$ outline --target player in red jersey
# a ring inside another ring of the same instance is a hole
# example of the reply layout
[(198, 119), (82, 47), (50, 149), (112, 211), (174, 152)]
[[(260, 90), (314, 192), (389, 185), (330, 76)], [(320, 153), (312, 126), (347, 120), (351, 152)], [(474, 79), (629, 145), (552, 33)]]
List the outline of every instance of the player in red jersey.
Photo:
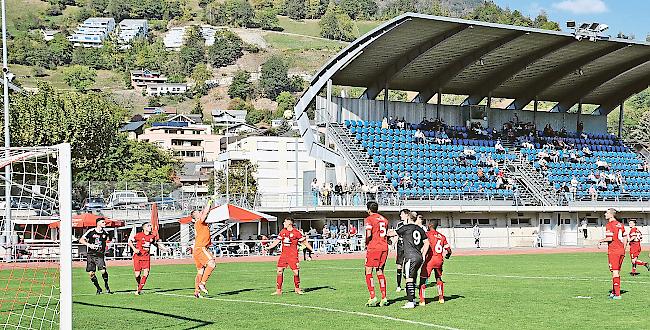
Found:
[(377, 306), (377, 299), (375, 295), (375, 290), (373, 280), (373, 270), (375, 270), (380, 287), (382, 298), (379, 306), (387, 306), (388, 302), (386, 296), (386, 280), (383, 272), (387, 258), (388, 252), (388, 247), (387, 234), (389, 223), (385, 217), (378, 213), (378, 204), (372, 201), (367, 203), (367, 210), (368, 216), (365, 220), (365, 230), (366, 236), (365, 240), (367, 251), (365, 265), (366, 282), (370, 297), (366, 305), (369, 307)]
[(133, 257), (135, 277), (137, 285), (136, 295), (140, 295), (149, 275), (150, 265), (150, 247), (155, 243), (162, 251), (170, 251), (170, 249), (165, 246), (157, 239), (155, 234), (152, 233), (152, 223), (147, 223), (142, 226), (143, 231), (138, 233), (133, 237), (129, 238), (128, 245), (133, 251)]
[(640, 274), (635, 270), (637, 265), (645, 266), (648, 271), (650, 271), (650, 265), (646, 262), (638, 260), (641, 250), (641, 246), (642, 234), (636, 226), (636, 220), (630, 220), (629, 222), (630, 230), (628, 234), (628, 237), (630, 249), (630, 256), (632, 263), (632, 272), (630, 273), (633, 277)]
[(610, 295), (610, 299), (620, 300), (620, 270), (624, 259), (625, 251), (625, 246), (627, 242), (625, 235), (625, 230), (623, 224), (618, 221), (615, 217), (617, 211), (611, 207), (605, 213), (605, 217), (608, 222), (606, 225), (606, 237), (599, 241), (599, 245), (602, 243), (608, 243), (608, 257), (610, 270), (612, 274), (613, 289)]
[(434, 219), (429, 222), (427, 236), (430, 243), (430, 247), (427, 252), (420, 274), (420, 288), (419, 292), (420, 306), (425, 306), (425, 293), (427, 280), (431, 277), (432, 274), (435, 275), (439, 299), (439, 303), (444, 303), (444, 283), (442, 280), (442, 276), (444, 259), (450, 259), (452, 252), (445, 236), (437, 231), (439, 221)]
[(299, 263), (298, 250), (298, 244), (301, 243), (305, 245), (305, 247), (313, 253), (313, 249), (302, 233), (298, 229), (294, 227), (294, 220), (291, 218), (286, 218), (283, 223), (284, 227), (280, 232), (276, 240), (264, 248), (268, 251), (272, 249), (279, 244), (282, 243), (282, 250), (277, 265), (277, 284), (276, 291), (271, 295), (281, 295), (282, 293), (283, 273), (285, 268), (289, 267), (292, 269), (294, 276), (295, 293), (301, 295), (304, 293), (300, 288)]

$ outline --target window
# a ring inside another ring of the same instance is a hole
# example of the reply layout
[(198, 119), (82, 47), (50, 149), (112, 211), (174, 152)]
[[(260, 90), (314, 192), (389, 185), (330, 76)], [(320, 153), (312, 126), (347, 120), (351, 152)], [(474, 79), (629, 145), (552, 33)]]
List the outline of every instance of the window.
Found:
[(530, 226), (531, 224), (531, 219), (529, 218), (514, 218), (510, 220), (511, 227), (512, 226)]
[(545, 225), (551, 225), (551, 219), (545, 218), (546, 219), (541, 219), (541, 223)]
[(568, 219), (564, 218), (566, 219), (561, 219), (561, 224), (566, 225), (570, 225), (571, 223), (571, 219)]
[(460, 225), (463, 226), (473, 226), (474, 224), (478, 224), (479, 226), (484, 225), (490, 225), (490, 223), (489, 219), (460, 219)]
[(588, 225), (598, 225), (598, 218), (587, 218), (587, 221)]

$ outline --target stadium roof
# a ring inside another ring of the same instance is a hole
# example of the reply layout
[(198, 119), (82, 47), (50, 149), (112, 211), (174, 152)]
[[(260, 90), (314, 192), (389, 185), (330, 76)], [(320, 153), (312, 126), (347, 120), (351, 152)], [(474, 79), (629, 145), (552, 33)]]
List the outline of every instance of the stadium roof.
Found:
[(407, 13), (385, 23), (350, 44), (332, 59), (314, 76), (311, 86), (320, 90), (328, 78), (336, 85), (368, 87), (363, 98), (374, 99), (385, 86), (391, 89), (419, 92), (416, 101), (426, 102), (439, 91), (445, 94), (470, 95), (464, 104), (477, 104), (487, 96), (514, 99), (509, 109), (521, 109), (535, 99), (558, 102), (553, 111), (566, 111), (578, 102), (601, 105), (593, 114), (606, 114), (628, 97), (650, 86), (650, 44), (622, 39), (601, 40), (594, 42), (584, 39), (580, 42), (570, 33), (417, 14)]

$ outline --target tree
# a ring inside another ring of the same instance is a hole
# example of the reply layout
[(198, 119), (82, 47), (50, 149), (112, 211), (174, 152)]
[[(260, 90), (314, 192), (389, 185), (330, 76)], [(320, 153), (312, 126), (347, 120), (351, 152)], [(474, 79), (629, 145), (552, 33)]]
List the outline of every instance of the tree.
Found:
[(228, 25), (236, 27), (253, 27), (255, 22), (254, 21), (255, 14), (253, 8), (247, 0), (227, 0), (222, 3), (214, 2), (210, 3), (206, 8), (204, 15), (208, 24), (219, 25)]
[(306, 18), (313, 19), (317, 19), (322, 17), (326, 11), (328, 6), (329, 2), (328, 0), (308, 0), (307, 8), (306, 13)]
[(97, 75), (96, 71), (93, 69), (85, 66), (77, 65), (73, 65), (73, 66), (63, 69), (64, 80), (68, 86), (75, 88), (78, 92), (84, 92), (95, 83)]
[(51, 40), (47, 44), (48, 52), (51, 60), (50, 62), (55, 66), (62, 66), (70, 63), (72, 59), (73, 48), (71, 44), (63, 34), (59, 33)]
[(321, 35), (322, 37), (335, 40), (350, 41), (354, 40), (357, 33), (356, 28), (353, 21), (347, 14), (342, 12), (334, 3), (330, 3), (326, 13), (321, 19), (319, 23), (321, 30)]
[(207, 90), (208, 90), (206, 82), (212, 79), (213, 75), (211, 71), (207, 68), (207, 65), (203, 63), (199, 63), (194, 69), (192, 73), (191, 77), (194, 82), (194, 92), (199, 95), (207, 95)]
[(214, 44), (208, 47), (208, 61), (216, 68), (233, 64), (238, 59), (243, 55), (242, 48), (243, 50), (243, 42), (239, 36), (232, 32), (227, 30), (224, 30), (216, 32)]
[(642, 144), (645, 148), (650, 148), (650, 111), (648, 111), (643, 114), (638, 123), (631, 131), (629, 135), (631, 141), (635, 143)]
[(377, 11), (378, 7), (374, 0), (340, 0), (339, 5), (341, 11), (347, 14), (352, 20), (359, 18), (369, 19), (374, 16)]
[(198, 26), (193, 25), (187, 29), (184, 43), (179, 52), (179, 59), (181, 66), (181, 72), (186, 75), (190, 75), (195, 67), (200, 63), (205, 63), (205, 41)]
[(244, 70), (238, 70), (235, 74), (232, 82), (228, 90), (228, 94), (232, 99), (239, 98), (245, 100), (250, 98), (252, 94), (253, 90), (253, 86), (250, 80), (251, 76), (250, 73)]
[(290, 93), (285, 91), (280, 93), (276, 99), (278, 105), (273, 117), (276, 118), (284, 118), (285, 111), (289, 110), (293, 110), (296, 103), (295, 97)]
[(253, 201), (257, 191), (257, 184), (256, 179), (257, 165), (252, 164), (249, 160), (241, 160), (227, 167), (228, 173), (228, 180), (226, 180), (226, 168), (216, 171), (215, 174), (217, 186), (216, 191), (221, 194), (225, 194), (227, 193), (240, 196), (245, 195), (247, 200)]
[(306, 14), (306, 5), (305, 0), (286, 0), (284, 10), (285, 14), (292, 19), (297, 20), (304, 19)]
[(129, 1), (121, 0), (109, 0), (106, 7), (106, 11), (110, 17), (114, 18), (117, 23), (126, 18), (129, 18), (131, 7)]
[(198, 97), (196, 97), (195, 100), (195, 104), (193, 108), (192, 109), (191, 114), (200, 115), (203, 117), (203, 107), (201, 104), (201, 99)]
[(256, 12), (256, 20), (261, 29), (265, 30), (278, 31), (282, 31), (283, 29), (279, 24), (279, 20), (274, 10), (272, 9), (264, 9)]
[(265, 95), (270, 99), (274, 99), (283, 91), (291, 90), (291, 82), (288, 76), (288, 65), (282, 57), (275, 55), (270, 58), (262, 65), (259, 83), (260, 88)]

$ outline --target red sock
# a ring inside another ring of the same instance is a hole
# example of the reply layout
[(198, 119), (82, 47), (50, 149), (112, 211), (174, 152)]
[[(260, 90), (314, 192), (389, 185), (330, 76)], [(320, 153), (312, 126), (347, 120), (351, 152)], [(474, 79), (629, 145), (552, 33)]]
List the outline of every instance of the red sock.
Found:
[(636, 273), (636, 268), (634, 265), (632, 268), (632, 273)]
[(619, 296), (621, 295), (620, 290), (620, 277), (613, 277), (613, 282), (614, 294), (615, 296)]
[(370, 294), (370, 298), (373, 299), (375, 298), (375, 290), (373, 282), (373, 278), (372, 274), (366, 274), (366, 282), (368, 290)]
[(278, 274), (276, 280), (277, 284), (276, 288), (278, 289), (276, 290), (282, 290), (283, 278), (283, 274)]
[(437, 285), (439, 296), (439, 300), (444, 300), (444, 283), (441, 279), (437, 279)]
[(138, 291), (141, 291), (146, 283), (147, 279), (147, 276), (142, 276), (139, 283), (138, 287)]
[(424, 302), (425, 300), (425, 298), (426, 284), (421, 284), (419, 290), (419, 300), (420, 302)]
[(386, 285), (386, 280), (384, 275), (382, 273), (381, 275), (377, 275), (377, 276), (379, 283), (382, 299), (386, 299), (386, 290), (387, 292)]
[(294, 285), (296, 289), (299, 289), (300, 287), (300, 276), (298, 275), (294, 275)]
[(638, 265), (644, 266), (648, 263), (640, 260), (638, 260), (634, 263), (637, 265)]

